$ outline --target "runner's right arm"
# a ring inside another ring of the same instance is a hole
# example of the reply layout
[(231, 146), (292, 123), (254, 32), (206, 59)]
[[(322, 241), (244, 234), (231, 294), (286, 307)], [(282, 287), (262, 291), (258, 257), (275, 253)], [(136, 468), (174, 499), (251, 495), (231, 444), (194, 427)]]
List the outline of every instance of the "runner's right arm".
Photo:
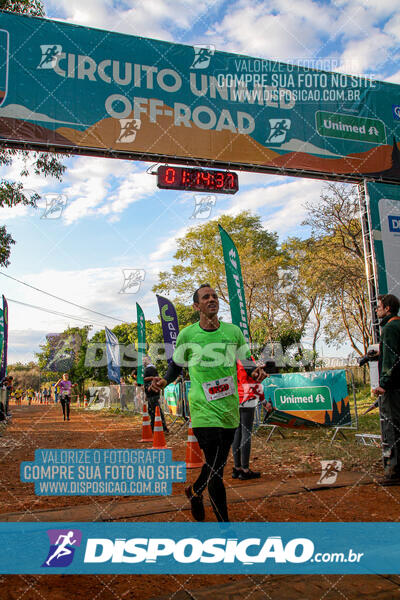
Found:
[(148, 389), (159, 393), (163, 389), (169, 384), (173, 382), (182, 372), (183, 368), (177, 364), (172, 360), (168, 367), (166, 372), (165, 377), (146, 377), (143, 381), (151, 381), (151, 384)]

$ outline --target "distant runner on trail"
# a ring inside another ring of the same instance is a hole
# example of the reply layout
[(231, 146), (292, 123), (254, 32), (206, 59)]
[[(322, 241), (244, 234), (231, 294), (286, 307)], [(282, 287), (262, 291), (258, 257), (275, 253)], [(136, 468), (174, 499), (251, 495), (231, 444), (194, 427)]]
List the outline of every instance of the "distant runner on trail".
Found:
[(34, 396), (34, 391), (31, 387), (30, 389), (28, 389), (27, 393), (28, 405), (30, 405), (32, 404), (32, 400)]
[(23, 393), (22, 389), (19, 388), (15, 390), (14, 394), (16, 405), (21, 405)]
[(68, 373), (64, 373), (62, 379), (60, 379), (55, 383), (53, 387), (59, 387), (59, 396), (63, 412), (64, 421), (66, 420), (70, 421), (70, 412), (71, 392), (71, 388), (77, 384), (70, 383)]

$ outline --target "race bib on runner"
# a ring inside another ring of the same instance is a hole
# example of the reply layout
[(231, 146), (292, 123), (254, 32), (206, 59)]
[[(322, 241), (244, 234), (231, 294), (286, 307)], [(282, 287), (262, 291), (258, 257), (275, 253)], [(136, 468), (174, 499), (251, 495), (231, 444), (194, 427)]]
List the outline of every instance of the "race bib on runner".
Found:
[(220, 399), (235, 394), (235, 386), (234, 381), (232, 375), (224, 378), (208, 382), (203, 383), (202, 385), (207, 401), (211, 401)]

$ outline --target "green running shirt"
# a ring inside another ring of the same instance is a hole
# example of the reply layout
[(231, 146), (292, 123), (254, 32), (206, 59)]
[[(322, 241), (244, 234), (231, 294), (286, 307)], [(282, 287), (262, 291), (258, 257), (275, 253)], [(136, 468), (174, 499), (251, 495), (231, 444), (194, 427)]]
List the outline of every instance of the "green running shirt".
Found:
[[(237, 389), (237, 374), (236, 363), (237, 359), (251, 358), (250, 350), (239, 327), (233, 324), (220, 322), (220, 327), (214, 331), (204, 331), (197, 322), (185, 328), (179, 333), (173, 357), (175, 363), (184, 367), (188, 367), (191, 383), (189, 394), (190, 415), (193, 427), (211, 427), (236, 428), (239, 424), (239, 401)], [(232, 392), (227, 396), (227, 390)]]

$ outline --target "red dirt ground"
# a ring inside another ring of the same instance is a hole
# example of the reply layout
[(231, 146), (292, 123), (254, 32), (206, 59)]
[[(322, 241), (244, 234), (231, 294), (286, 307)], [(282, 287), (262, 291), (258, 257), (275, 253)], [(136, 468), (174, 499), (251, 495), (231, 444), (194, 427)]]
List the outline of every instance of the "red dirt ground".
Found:
[[(374, 597), (385, 599), (400, 598), (399, 576), (239, 576), (177, 576), (171, 575), (143, 576), (81, 576), (71, 575), (35, 576), (31, 575), (15, 576), (0, 576), (0, 600), (120, 600), (168, 598), (178, 600), (189, 598), (218, 598), (275, 599), (324, 600)], [(86, 497), (36, 497), (32, 485), (20, 482), (19, 470), (20, 462), (34, 460), (34, 451), (38, 448), (127, 448), (150, 447), (149, 443), (140, 445), (141, 427), (136, 419), (86, 411), (73, 411), (69, 423), (61, 419), (61, 409), (56, 406), (12, 406), (13, 420), (0, 434), (0, 514), (19, 513), (86, 505), (91, 501)], [(231, 521), (327, 521), (398, 521), (400, 513), (400, 487), (383, 488), (374, 483), (363, 485), (325, 489), (309, 492), (304, 490), (288, 495), (276, 495), (230, 504)], [(283, 477), (294, 481), (300, 477), (299, 471), (272, 463), (264, 442), (259, 440), (253, 444), (253, 457), (266, 482), (275, 481), (278, 487)], [(192, 521), (187, 503), (182, 510), (119, 520), (140, 521)], [(172, 448), (174, 460), (185, 460), (186, 428), (168, 436), (168, 445)], [(173, 495), (182, 499), (184, 484), (173, 484)], [(115, 502), (143, 502), (143, 497), (115, 498)], [(230, 476), (231, 458), (227, 466), (225, 479), (228, 486), (232, 483)], [(197, 477), (198, 470), (189, 470), (188, 480), (192, 481)], [(96, 497), (96, 503), (110, 503), (110, 498)], [(206, 520), (215, 521), (211, 510), (208, 506)], [(234, 486), (251, 486), (253, 482), (235, 482)], [(318, 473), (319, 461), (312, 465), (314, 472)]]

